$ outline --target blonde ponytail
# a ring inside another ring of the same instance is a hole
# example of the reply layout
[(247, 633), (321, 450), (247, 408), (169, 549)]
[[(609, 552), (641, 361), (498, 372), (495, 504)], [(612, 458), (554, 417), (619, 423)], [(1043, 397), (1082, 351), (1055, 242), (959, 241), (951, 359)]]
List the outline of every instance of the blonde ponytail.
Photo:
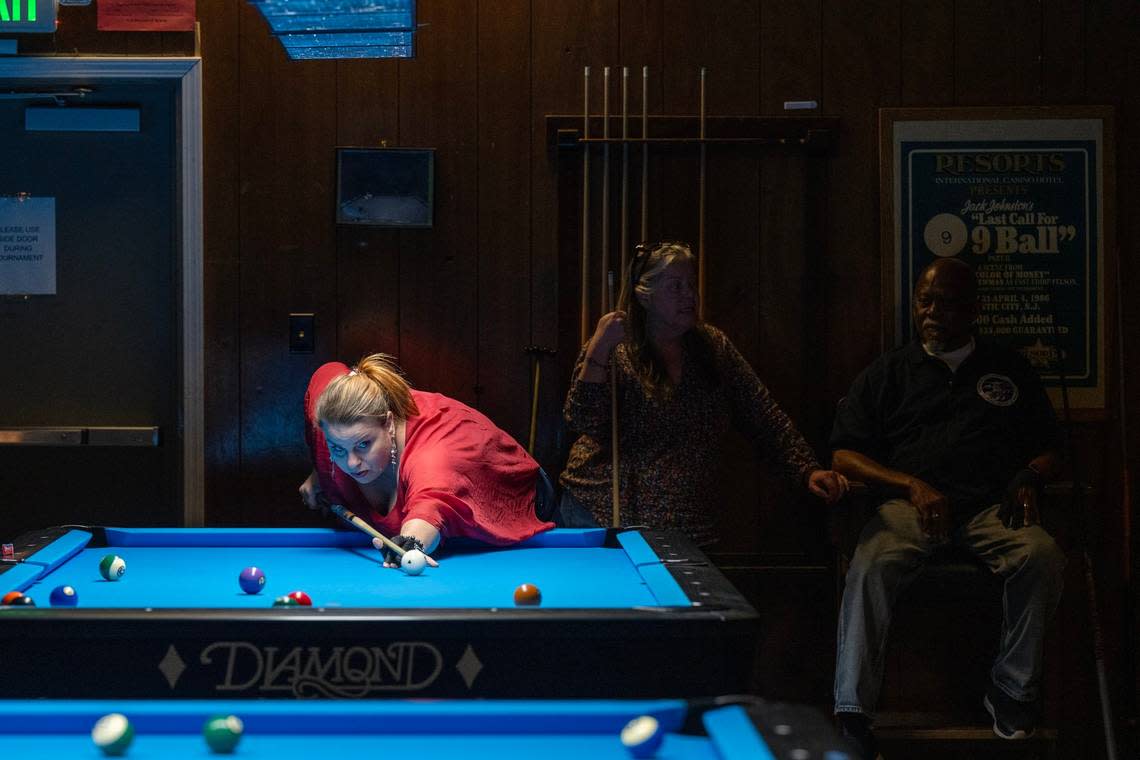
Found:
[(347, 375), (339, 376), (330, 382), (318, 399), (315, 407), (314, 424), (352, 425), (364, 418), (384, 418), (390, 410), (397, 419), (406, 419), (419, 413), (411, 394), (411, 388), (392, 356), (378, 353), (364, 357)]

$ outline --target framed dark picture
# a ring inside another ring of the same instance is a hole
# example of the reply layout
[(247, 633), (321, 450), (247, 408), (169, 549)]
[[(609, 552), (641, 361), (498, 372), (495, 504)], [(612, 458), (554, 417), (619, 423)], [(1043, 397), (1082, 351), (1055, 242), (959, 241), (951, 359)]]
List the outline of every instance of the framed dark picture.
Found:
[(360, 148), (337, 148), (337, 180), (336, 223), (375, 227), (424, 228), (433, 227), (434, 149)]

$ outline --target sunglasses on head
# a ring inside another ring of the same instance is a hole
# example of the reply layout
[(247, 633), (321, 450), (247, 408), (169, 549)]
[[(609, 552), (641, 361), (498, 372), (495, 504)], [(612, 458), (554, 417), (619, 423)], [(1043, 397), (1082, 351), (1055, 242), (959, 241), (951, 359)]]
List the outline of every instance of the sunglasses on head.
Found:
[(631, 263), (630, 277), (632, 283), (637, 283), (644, 273), (653, 252), (665, 247), (675, 246), (688, 248), (688, 244), (683, 241), (671, 240), (663, 240), (655, 242), (640, 242), (634, 246), (634, 257)]

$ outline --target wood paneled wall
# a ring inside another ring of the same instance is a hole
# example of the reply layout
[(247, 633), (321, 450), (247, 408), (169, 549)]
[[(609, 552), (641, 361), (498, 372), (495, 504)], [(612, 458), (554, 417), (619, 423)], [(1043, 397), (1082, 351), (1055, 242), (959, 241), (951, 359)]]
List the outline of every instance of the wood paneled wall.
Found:
[[(877, 107), (1108, 103), (1117, 107), (1117, 201), (1124, 356), (1140, 356), (1140, 312), (1133, 242), (1140, 237), (1140, 150), (1132, 132), (1140, 123), (1140, 18), (1134, 0), (877, 0), (859, 3), (739, 0), (422, 0), (418, 5), (417, 58), (410, 61), (289, 62), (253, 7), (240, 0), (198, 0), (205, 82), (208, 512), (211, 523), (294, 524), (313, 519), (300, 511), (295, 488), (307, 471), (300, 404), (308, 376), (319, 363), (379, 350), (397, 354), (415, 383), (475, 404), (524, 442), (528, 433), (531, 368), (522, 348), (533, 343), (557, 348), (557, 358), (544, 366), (538, 454), (549, 470), (559, 465), (561, 402), (577, 343), (577, 291), (564, 256), (578, 222), (559, 218), (559, 159), (545, 141), (545, 114), (581, 112), (581, 67), (595, 70), (592, 103), (601, 104), (601, 66), (651, 66), (650, 112), (692, 115), (698, 107), (698, 67), (707, 66), (709, 114), (779, 116), (786, 100), (818, 100), (821, 114), (841, 119), (840, 143), (822, 163), (791, 154), (762, 155), (712, 151), (709, 163), (709, 318), (727, 331), (817, 447), (824, 448), (831, 410), (855, 374), (880, 350)], [(436, 147), (436, 227), (430, 230), (370, 231), (333, 225), (335, 146), (378, 144)], [(1117, 403), (1109, 420), (1079, 427), (1079, 468), (1101, 488), (1094, 539), (1108, 628), (1129, 637), (1132, 505), (1122, 505), (1119, 473), (1140, 465), (1140, 403), (1132, 401), (1123, 420)], [(811, 555), (820, 509), (754, 468), (755, 455), (734, 439), (725, 462), (724, 550), (795, 558)], [(191, 36), (94, 32), (94, 8), (61, 8), (58, 34), (27, 39), (23, 50), (63, 54), (174, 54), (190, 52)], [(653, 158), (650, 237), (696, 238), (695, 158), (682, 153)], [(288, 354), (287, 313), (313, 310), (317, 316), (316, 355)], [(1140, 365), (1125, 360), (1113, 398), (1137, 398)], [(630, 100), (639, 111), (639, 81)]]

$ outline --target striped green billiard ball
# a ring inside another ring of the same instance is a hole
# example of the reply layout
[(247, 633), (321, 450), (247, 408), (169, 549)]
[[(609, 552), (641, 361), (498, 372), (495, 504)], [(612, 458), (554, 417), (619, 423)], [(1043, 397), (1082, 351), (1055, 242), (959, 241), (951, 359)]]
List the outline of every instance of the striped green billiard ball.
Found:
[(280, 596), (275, 598), (272, 606), (277, 607), (295, 607), (300, 606), (300, 602), (295, 598), (291, 596)]
[(109, 581), (117, 581), (124, 575), (126, 568), (125, 560), (117, 555), (109, 554), (102, 558), (99, 567), (100, 573), (103, 578)]
[(234, 715), (224, 716), (218, 715), (208, 719), (203, 727), (203, 735), (208, 746), (214, 753), (228, 754), (233, 752), (240, 741), (243, 731), (243, 722)]
[(134, 728), (126, 717), (119, 713), (111, 713), (100, 718), (96, 723), (91, 732), (92, 739), (96, 746), (107, 756), (121, 756), (125, 754), (134, 737)]

